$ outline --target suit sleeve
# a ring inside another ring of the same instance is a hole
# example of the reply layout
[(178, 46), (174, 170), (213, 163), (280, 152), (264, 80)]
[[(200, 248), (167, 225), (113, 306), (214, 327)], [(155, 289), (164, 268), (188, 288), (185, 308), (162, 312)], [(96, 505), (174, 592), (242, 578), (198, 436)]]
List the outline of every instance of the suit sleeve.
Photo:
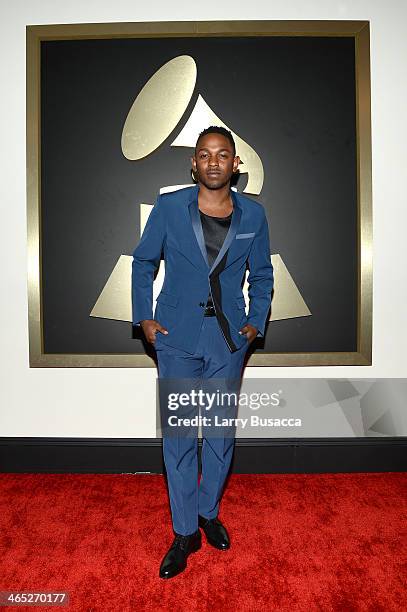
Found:
[(141, 321), (147, 319), (153, 319), (152, 305), (153, 297), (153, 287), (154, 273), (159, 265), (166, 234), (166, 228), (161, 197), (159, 194), (150, 213), (140, 240), (133, 253), (131, 284), (132, 290), (132, 325), (139, 326)]
[(270, 255), (269, 229), (266, 215), (263, 209), (263, 220), (259, 231), (255, 237), (249, 255), (248, 260), (250, 272), (247, 280), (249, 285), (248, 293), (249, 297), (249, 310), (247, 323), (255, 326), (258, 330), (257, 336), (264, 336), (266, 322), (268, 318), (271, 302), (271, 296), (274, 283), (274, 275)]

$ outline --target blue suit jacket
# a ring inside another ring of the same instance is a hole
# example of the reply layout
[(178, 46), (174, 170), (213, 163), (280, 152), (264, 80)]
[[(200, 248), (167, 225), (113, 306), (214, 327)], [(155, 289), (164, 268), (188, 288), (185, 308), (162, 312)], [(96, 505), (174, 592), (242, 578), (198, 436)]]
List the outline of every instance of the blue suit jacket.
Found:
[[(258, 336), (263, 336), (268, 318), (274, 281), (272, 265), (270, 259), (269, 231), (265, 210), (261, 204), (231, 189), (234, 206), (231, 223), (223, 245), (213, 265), (209, 267), (198, 205), (199, 184), (159, 195), (151, 211), (139, 243), (133, 252), (132, 271), (132, 313), (133, 325), (140, 325), (140, 321), (153, 318), (168, 329), (168, 335), (157, 332), (160, 344), (179, 348), (191, 354), (195, 351), (204, 314), (204, 308), (210, 291), (224, 338), (231, 352), (235, 351), (247, 342), (246, 336), (237, 332), (248, 322), (258, 329)], [(154, 273), (160, 262), (162, 251), (164, 252), (165, 274), (162, 290), (158, 296), (154, 318), (152, 310)], [(247, 261), (250, 271), (248, 278), (249, 311), (247, 317), (242, 289)]]

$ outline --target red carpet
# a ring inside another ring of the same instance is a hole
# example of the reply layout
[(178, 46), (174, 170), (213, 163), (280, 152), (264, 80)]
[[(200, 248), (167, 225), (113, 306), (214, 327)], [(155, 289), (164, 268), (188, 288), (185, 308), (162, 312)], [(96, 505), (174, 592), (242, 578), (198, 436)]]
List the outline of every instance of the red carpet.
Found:
[[(69, 608), (43, 606), (41, 610), (113, 611), (117, 612), (173, 610), (210, 612), (235, 610), (253, 612), (258, 610), (399, 612), (407, 609), (407, 481), (405, 473), (262, 475), (231, 475), (222, 501), (219, 515), (229, 530), (232, 548), (226, 552), (214, 550), (204, 541), (202, 549), (189, 557), (187, 571), (166, 582), (158, 578), (159, 564), (173, 538), (165, 479), (159, 475), (68, 475), (0, 474), (0, 590), (68, 591), (72, 600)], [(8, 607), (0, 609), (29, 610), (33, 607)]]

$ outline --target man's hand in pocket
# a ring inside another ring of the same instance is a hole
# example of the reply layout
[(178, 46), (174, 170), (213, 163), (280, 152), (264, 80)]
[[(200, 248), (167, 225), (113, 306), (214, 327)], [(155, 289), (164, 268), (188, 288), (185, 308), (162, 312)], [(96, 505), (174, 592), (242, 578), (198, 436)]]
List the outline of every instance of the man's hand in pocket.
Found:
[(168, 334), (168, 330), (161, 325), (158, 321), (153, 319), (151, 320), (142, 320), (140, 323), (143, 330), (145, 336), (148, 342), (154, 345), (156, 338), (156, 333), (158, 332), (162, 333), (166, 335)]
[(239, 332), (241, 334), (246, 335), (246, 337), (249, 343), (252, 342), (257, 335), (258, 331), (258, 329), (254, 326), (250, 324), (246, 324)]

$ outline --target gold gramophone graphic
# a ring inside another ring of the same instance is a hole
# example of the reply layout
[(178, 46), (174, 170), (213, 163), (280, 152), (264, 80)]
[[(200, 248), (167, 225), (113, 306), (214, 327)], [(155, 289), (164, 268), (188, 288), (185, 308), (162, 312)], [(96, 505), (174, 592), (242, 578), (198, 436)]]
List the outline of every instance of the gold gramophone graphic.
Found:
[[(185, 113), (194, 92), (197, 74), (196, 64), (192, 56), (182, 55), (172, 59), (159, 68), (147, 82), (137, 96), (128, 114), (123, 128), (121, 141), (122, 151), (125, 157), (130, 160), (140, 160), (154, 151), (164, 142), (177, 126)], [(170, 146), (187, 147), (194, 149), (197, 138), (201, 131), (210, 125), (223, 126), (232, 132), (236, 146), (236, 154), (242, 159), (239, 168), (240, 174), (247, 174), (247, 184), (242, 192), (258, 195), (262, 189), (264, 177), (263, 165), (260, 158), (253, 148), (241, 138), (215, 114), (199, 93), (195, 105), (187, 122)], [(132, 322), (131, 285), (132, 256), (121, 255), (113, 269), (89, 316)], [(271, 320), (277, 320), (310, 315), (311, 314), (279, 254), (275, 254), (270, 257), (274, 268), (275, 281)], [(163, 283), (165, 270), (165, 263), (162, 259), (153, 286), (153, 301), (154, 305)], [(140, 237), (154, 204), (140, 203)], [(160, 194), (195, 184), (165, 186), (160, 188)], [(246, 277), (243, 289), (248, 312), (248, 285)]]

